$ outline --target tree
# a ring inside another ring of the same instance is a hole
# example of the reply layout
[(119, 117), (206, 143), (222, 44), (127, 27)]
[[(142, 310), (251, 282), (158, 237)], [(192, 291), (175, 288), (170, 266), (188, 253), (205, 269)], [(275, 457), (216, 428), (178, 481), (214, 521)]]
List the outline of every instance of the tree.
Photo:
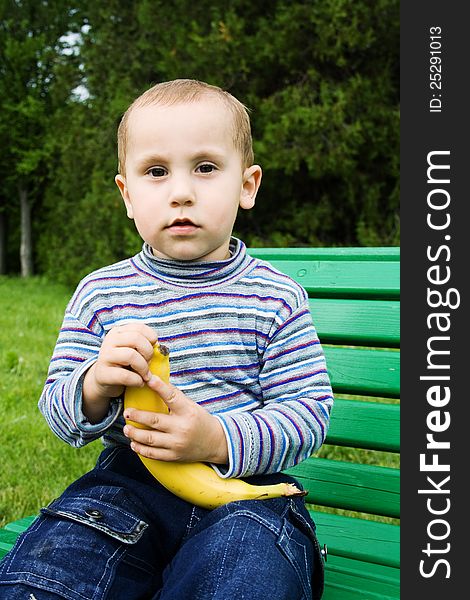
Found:
[[(73, 98), (72, 82), (54, 72), (54, 89), (63, 93), (62, 100), (36, 116), (44, 124), (41, 162), (47, 177), (40, 192), (33, 197), (39, 207), (37, 257), (39, 269), (73, 285), (90, 269), (119, 259), (139, 249), (140, 240), (125, 215), (113, 181), (117, 166), (116, 129), (124, 110), (137, 95), (156, 82), (180, 77), (199, 78), (227, 89), (251, 107), (256, 159), (264, 169), (263, 184), (254, 210), (241, 213), (235, 231), (251, 245), (389, 245), (398, 244), (398, 133), (399, 103), (398, 84), (399, 19), (398, 0), (359, 1), (341, 0), (274, 0), (266, 4), (237, 0), (226, 2), (175, 0), (170, 9), (164, 0), (111, 0), (105, 3), (77, 0), (73, 10), (62, 8), (80, 33), (74, 77), (86, 85), (87, 98)], [(58, 49), (56, 56), (62, 59), (64, 72), (73, 65)], [(20, 222), (13, 208), (6, 215)]]
[[(70, 77), (71, 69), (65, 68), (63, 50), (67, 44), (61, 39), (68, 32), (73, 21), (73, 12), (65, 1), (2, 0), (0, 7), (0, 48), (3, 59), (0, 68), (0, 96), (2, 119), (0, 123), (0, 134), (5, 144), (6, 152), (2, 153), (0, 160), (0, 171), (4, 176), (4, 200), (2, 210), (3, 223), (19, 206), (21, 235), (20, 250), (21, 275), (28, 277), (33, 271), (32, 212), (34, 206), (40, 203), (44, 187), (47, 183), (48, 174), (45, 167), (50, 157), (48, 138), (50, 118), (58, 101), (63, 101), (64, 95), (54, 90), (60, 73), (68, 72), (68, 84), (74, 76)], [(5, 248), (5, 225), (0, 243)]]

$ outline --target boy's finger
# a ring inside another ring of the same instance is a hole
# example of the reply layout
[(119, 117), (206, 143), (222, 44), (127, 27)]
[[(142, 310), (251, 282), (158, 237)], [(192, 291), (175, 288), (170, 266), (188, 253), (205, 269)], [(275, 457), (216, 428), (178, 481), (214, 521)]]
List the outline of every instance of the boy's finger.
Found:
[(132, 441), (130, 446), (133, 451), (144, 457), (164, 461), (177, 461), (181, 460), (175, 453), (173, 449), (169, 448), (158, 447), (154, 447)]
[(132, 441), (148, 446), (158, 448), (171, 448), (171, 441), (170, 436), (160, 431), (144, 429), (141, 429), (128, 424), (124, 428), (124, 434)]
[(139, 333), (144, 336), (149, 340), (151, 344), (155, 344), (158, 339), (157, 335), (154, 329), (144, 323), (137, 321), (133, 321), (128, 323), (127, 323), (113, 327), (110, 331), (115, 331), (116, 333), (123, 334), (130, 332), (135, 332)]
[[(166, 433), (171, 430), (171, 417), (167, 414), (159, 413), (152, 411), (146, 411), (133, 408), (126, 408), (124, 412), (124, 418), (129, 421), (143, 425), (151, 429)], [(141, 438), (139, 441), (143, 441)]]
[(136, 331), (126, 330), (120, 331), (122, 332), (116, 331), (108, 333), (107, 345), (116, 348), (131, 348), (136, 350), (139, 354), (143, 356), (146, 361), (149, 361), (153, 355), (153, 350), (154, 344), (145, 336), (143, 334)]
[(159, 377), (153, 374), (147, 384), (150, 388), (157, 392), (165, 403), (173, 412), (177, 412), (179, 408), (183, 408), (184, 403), (188, 398), (175, 386), (170, 383), (166, 383)]
[(141, 387), (144, 385), (144, 381), (140, 375), (131, 370), (124, 369), (120, 367), (114, 367), (110, 366), (100, 370), (95, 376), (98, 385), (106, 387), (108, 386)]
[(158, 337), (156, 331), (147, 325), (143, 323), (137, 322), (131, 322), (121, 325), (117, 325), (113, 327), (109, 330), (107, 335), (115, 335), (118, 337), (132, 335), (141, 336), (146, 339), (153, 345), (158, 341)]
[(149, 380), (151, 375), (147, 361), (138, 351), (132, 348), (125, 347), (114, 348), (112, 353), (109, 357), (114, 365), (118, 365), (122, 367), (129, 368), (136, 373), (141, 376), (144, 381)]

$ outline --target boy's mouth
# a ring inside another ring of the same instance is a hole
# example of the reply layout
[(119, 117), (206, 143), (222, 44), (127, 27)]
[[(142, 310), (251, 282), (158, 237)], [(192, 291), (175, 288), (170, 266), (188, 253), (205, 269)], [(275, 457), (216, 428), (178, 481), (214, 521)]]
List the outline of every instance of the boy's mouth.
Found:
[(169, 231), (179, 234), (185, 234), (194, 232), (199, 226), (193, 222), (189, 219), (185, 218), (178, 218), (171, 222), (167, 227)]

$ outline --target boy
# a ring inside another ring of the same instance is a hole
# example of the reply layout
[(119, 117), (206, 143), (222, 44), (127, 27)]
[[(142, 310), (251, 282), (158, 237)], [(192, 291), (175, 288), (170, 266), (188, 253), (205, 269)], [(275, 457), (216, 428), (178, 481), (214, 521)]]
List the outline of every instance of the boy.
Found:
[[(323, 353), (311, 321), (305, 290), (266, 263), (247, 256), (244, 244), (231, 236), (238, 208), (252, 209), (261, 180), (261, 168), (253, 163), (250, 123), (246, 108), (228, 93), (198, 81), (178, 80), (156, 85), (137, 99), (124, 115), (118, 131), (119, 173), (115, 178), (129, 217), (133, 220), (145, 244), (138, 255), (92, 273), (81, 282), (68, 305), (39, 405), (53, 432), (72, 445), (81, 446), (102, 436), (105, 447), (95, 468), (70, 486), (59, 499), (48, 506), (0, 565), (0, 597), (48, 599), (178, 599), (279, 598), (320, 598), (323, 584), (323, 568), (312, 522), (301, 498), (233, 502), (212, 511), (190, 505), (167, 491), (147, 472), (136, 454), (167, 461), (203, 461), (211, 464), (221, 477), (248, 477), (255, 485), (287, 480), (279, 471), (303, 460), (320, 447), (327, 432), (332, 399)], [(161, 395), (171, 410), (167, 418), (129, 408), (124, 416), (151, 428), (144, 431), (123, 423), (122, 398), (126, 386), (142, 386), (146, 383)], [(150, 375), (148, 365), (157, 336), (171, 351), (171, 384)]]

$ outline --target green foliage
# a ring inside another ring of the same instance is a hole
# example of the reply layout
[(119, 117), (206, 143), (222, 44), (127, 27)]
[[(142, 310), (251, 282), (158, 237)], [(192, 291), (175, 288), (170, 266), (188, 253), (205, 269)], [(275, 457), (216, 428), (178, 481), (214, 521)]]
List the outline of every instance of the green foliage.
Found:
[[(56, 32), (54, 39), (44, 27), (33, 36), (19, 37), (26, 50), (32, 44), (41, 58), (36, 61), (36, 81), (47, 82), (46, 94), (34, 95), (25, 81), (14, 83), (24, 94), (11, 103), (9, 118), (16, 122), (27, 119), (29, 131), (39, 130), (38, 143), (29, 135), (6, 136), (12, 153), (6, 160), (11, 164), (16, 148), (23, 148), (18, 169), (35, 174), (33, 181), (43, 183), (36, 191), (36, 260), (40, 271), (72, 284), (90, 269), (120, 259), (141, 247), (132, 224), (127, 221), (114, 180), (117, 164), (116, 129), (124, 110), (139, 93), (158, 81), (183, 77), (201, 79), (229, 90), (251, 108), (256, 161), (264, 168), (262, 187), (254, 210), (240, 213), (235, 232), (251, 246), (306, 245), (396, 245), (399, 241), (398, 211), (399, 141), (399, 0), (358, 1), (342, 0), (275, 0), (266, 4), (237, 0), (226, 2), (177, 0), (170, 6), (161, 0), (112, 0), (103, 4), (88, 0), (62, 1), (56, 11), (49, 2), (41, 3), (42, 16), (50, 10), (63, 34), (68, 30), (80, 32), (80, 38), (65, 55), (66, 42)], [(80, 81), (89, 95), (82, 99), (72, 92)], [(12, 29), (6, 32), (9, 48), (18, 43)], [(20, 13), (29, 3), (14, 3)], [(11, 170), (0, 163), (0, 174)], [(4, 121), (0, 133), (9, 129)]]
[[(49, 176), (51, 118), (58, 106), (70, 96), (70, 88), (77, 80), (77, 58), (63, 54), (64, 44), (60, 39), (72, 27), (73, 21), (68, 0), (61, 0), (36, 2), (35, 0), (1, 0), (0, 5), (0, 81), (0, 135), (4, 150), (0, 156), (0, 174), (2, 181), (0, 210), (5, 214), (8, 228), (7, 239), (1, 237), (0, 243), (4, 249), (8, 247), (8, 261), (11, 265), (13, 242), (18, 253), (20, 220), (18, 216), (21, 208), (24, 217), (32, 207), (40, 209), (44, 191), (47, 185)], [(25, 235), (24, 241), (29, 241), (29, 235)], [(27, 264), (29, 271), (29, 251)], [(26, 264), (22, 264), (22, 270), (26, 268)]]

